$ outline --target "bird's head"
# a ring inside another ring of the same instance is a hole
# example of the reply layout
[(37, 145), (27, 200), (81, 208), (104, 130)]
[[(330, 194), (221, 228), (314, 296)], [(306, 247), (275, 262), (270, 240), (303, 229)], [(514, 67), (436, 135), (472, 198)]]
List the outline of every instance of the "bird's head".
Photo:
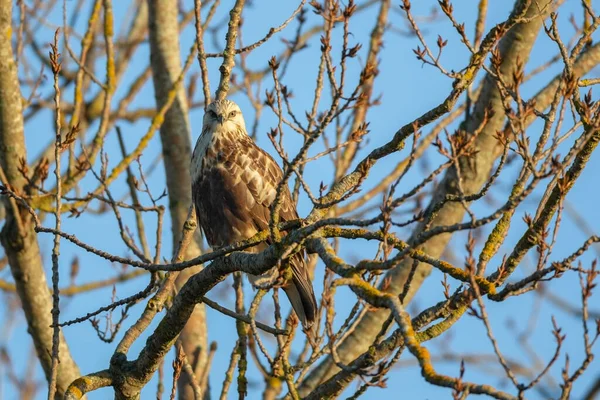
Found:
[(246, 132), (244, 117), (243, 116), (239, 106), (235, 102), (228, 100), (218, 100), (211, 103), (206, 110), (203, 121), (203, 130), (216, 131), (226, 131), (230, 132), (241, 131)]

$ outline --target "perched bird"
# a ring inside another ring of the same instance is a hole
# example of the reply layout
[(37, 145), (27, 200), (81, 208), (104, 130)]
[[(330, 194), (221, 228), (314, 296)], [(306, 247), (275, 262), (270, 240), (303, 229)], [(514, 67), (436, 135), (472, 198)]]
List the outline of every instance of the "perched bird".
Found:
[[(208, 106), (204, 115), (202, 132), (196, 143), (191, 162), (192, 196), (196, 210), (198, 221), (210, 246), (217, 248), (248, 239), (260, 231), (268, 228), (270, 219), (270, 208), (275, 199), (277, 188), (282, 178), (282, 171), (272, 157), (254, 143), (247, 133), (242, 112), (237, 104), (228, 100), (217, 100)], [(289, 260), (292, 272), (292, 278), (284, 284), (283, 288), (303, 326), (307, 329), (311, 327), (316, 318), (317, 306), (307, 267), (304, 258), (304, 250), (293, 255)], [(282, 190), (283, 199), (279, 213), (281, 222), (297, 219), (298, 216), (287, 185)], [(250, 282), (256, 286), (277, 271), (273, 269), (262, 276), (249, 275)], [(258, 252), (270, 245), (268, 240), (248, 250)]]

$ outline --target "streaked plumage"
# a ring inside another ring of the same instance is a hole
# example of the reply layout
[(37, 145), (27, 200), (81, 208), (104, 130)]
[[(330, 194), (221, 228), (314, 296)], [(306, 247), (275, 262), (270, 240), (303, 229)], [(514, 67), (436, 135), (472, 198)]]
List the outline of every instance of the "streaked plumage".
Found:
[[(202, 132), (196, 144), (191, 162), (192, 194), (199, 223), (211, 247), (217, 248), (250, 238), (258, 232), (268, 228), (270, 219), (270, 208), (275, 198), (277, 188), (282, 178), (282, 171), (272, 157), (257, 146), (247, 134), (243, 117), (238, 105), (231, 101), (224, 100), (214, 102), (209, 105), (204, 116)], [(299, 252), (290, 259), (293, 278), (283, 287), (295, 311), (305, 328), (309, 328), (315, 320), (317, 308), (312, 286), (304, 259), (304, 252)], [(287, 186), (284, 189), (280, 217), (282, 222), (299, 218)], [(268, 241), (249, 250), (259, 252), (268, 245)], [(262, 277), (248, 276), (253, 284), (258, 284)]]

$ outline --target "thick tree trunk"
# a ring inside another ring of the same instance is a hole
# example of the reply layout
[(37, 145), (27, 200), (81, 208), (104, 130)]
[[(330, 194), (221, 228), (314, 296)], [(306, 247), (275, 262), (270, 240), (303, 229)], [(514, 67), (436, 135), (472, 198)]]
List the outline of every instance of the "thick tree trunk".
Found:
[[(183, 87), (181, 88), (175, 101), (166, 115), (160, 131), (169, 199), (169, 208), (172, 224), (173, 249), (180, 240), (181, 229), (186, 219), (191, 200), (191, 180), (189, 172), (189, 166), (191, 154), (191, 144), (190, 125), (188, 117), (188, 106)], [(151, 63), (157, 108), (165, 103), (167, 95), (181, 71), (181, 64), (179, 40), (178, 5), (176, 0), (148, 0), (149, 11), (148, 15), (151, 50)], [(202, 368), (206, 365), (208, 340), (205, 319), (205, 310), (203, 305), (198, 305), (188, 322), (180, 337), (187, 357), (199, 380)], [(179, 382), (179, 399), (194, 399), (194, 393), (190, 385), (189, 376), (183, 373)], [(192, 268), (181, 272), (176, 282), (179, 289), (190, 276), (198, 272), (199, 268)], [(200, 248), (196, 241), (187, 248), (186, 259), (194, 258), (200, 254)]]
[[(5, 202), (6, 218), (0, 237), (15, 281), (16, 287), (28, 325), (28, 331), (32, 338), (42, 366), (47, 377), (51, 374), (52, 334), (52, 300), (48, 286), (33, 222), (28, 214), (17, 208), (16, 203), (11, 204), (6, 197)], [(17, 69), (11, 43), (11, 32), (12, 0), (0, 0), (0, 164), (4, 172), (7, 182), (14, 190), (21, 192), (26, 182), (18, 169), (21, 159), (26, 159), (26, 152), (20, 87), (17, 75)], [(72, 357), (62, 334), (60, 339), (57, 387), (57, 399), (61, 399), (68, 385), (80, 375), (79, 370)], [(48, 130), (48, 138), (53, 137), (54, 131)]]
[[(472, 134), (481, 124), (487, 107), (495, 112), (475, 141), (475, 146), (478, 152), (466, 163), (461, 163), (462, 186), (465, 194), (477, 193), (489, 177), (493, 166), (501, 151), (501, 147), (494, 136), (503, 128), (505, 121), (504, 109), (494, 78), (486, 75), (482, 89), (469, 120), (463, 122), (463, 129)], [(516, 68), (518, 58), (526, 64), (545, 17), (550, 10), (553, 0), (530, 2), (526, 19), (540, 14), (540, 10), (544, 10), (543, 16), (537, 17), (526, 23), (518, 24), (509, 31), (499, 45), (502, 58), (501, 71), (505, 82), (511, 85), (513, 72)], [(390, 313), (386, 310), (367, 313), (357, 328), (338, 348), (338, 353), (344, 363), (348, 363), (367, 350)], [(329, 357), (315, 369), (301, 386), (300, 395), (305, 396), (339, 370)], [(461, 222), (465, 214), (465, 210), (461, 202), (448, 202), (438, 213), (431, 226), (442, 226), (455, 224)], [(407, 258), (400, 265), (389, 272), (384, 280), (390, 283), (387, 290), (397, 294), (401, 292), (408, 277), (413, 263), (413, 259)], [(449, 194), (458, 194), (456, 169), (451, 168), (437, 188), (430, 205), (434, 205)], [(450, 240), (452, 234), (441, 234), (433, 237), (419, 247), (427, 252), (432, 258), (440, 258)], [(431, 271), (431, 265), (420, 263), (417, 268), (404, 303), (411, 300)], [(421, 233), (423, 226), (419, 225), (412, 236), (412, 241)], [(515, 2), (515, 7), (521, 7), (525, 0)]]

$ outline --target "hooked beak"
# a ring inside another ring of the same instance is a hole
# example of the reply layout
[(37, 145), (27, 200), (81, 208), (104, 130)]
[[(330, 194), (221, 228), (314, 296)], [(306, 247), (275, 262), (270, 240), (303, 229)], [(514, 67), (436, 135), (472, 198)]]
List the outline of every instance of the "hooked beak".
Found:
[(222, 125), (224, 124), (224, 119), (223, 115), (219, 115), (217, 116), (217, 120), (221, 126)]

